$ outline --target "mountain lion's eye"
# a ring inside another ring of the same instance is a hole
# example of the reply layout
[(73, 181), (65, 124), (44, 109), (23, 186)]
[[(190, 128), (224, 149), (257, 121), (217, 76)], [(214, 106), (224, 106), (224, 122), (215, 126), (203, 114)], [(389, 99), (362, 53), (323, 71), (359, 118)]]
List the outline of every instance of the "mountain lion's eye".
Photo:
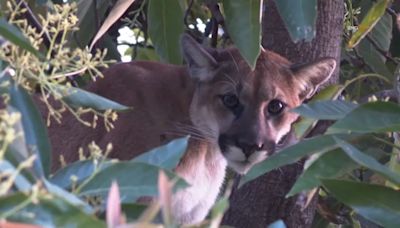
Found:
[(285, 105), (282, 101), (275, 99), (271, 101), (268, 105), (268, 112), (272, 115), (276, 115), (281, 113), (285, 107)]
[(221, 96), (222, 101), (225, 106), (230, 109), (234, 109), (239, 105), (239, 101), (237, 96), (233, 94), (226, 94)]

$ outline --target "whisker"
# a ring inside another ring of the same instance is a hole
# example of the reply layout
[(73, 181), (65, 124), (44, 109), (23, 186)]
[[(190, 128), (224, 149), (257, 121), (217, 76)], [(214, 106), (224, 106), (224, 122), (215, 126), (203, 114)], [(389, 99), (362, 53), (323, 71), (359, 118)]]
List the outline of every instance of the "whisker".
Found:
[(233, 56), (231, 52), (228, 52), (232, 59), (235, 65), (237, 72), (239, 72), (239, 68), (237, 62)]

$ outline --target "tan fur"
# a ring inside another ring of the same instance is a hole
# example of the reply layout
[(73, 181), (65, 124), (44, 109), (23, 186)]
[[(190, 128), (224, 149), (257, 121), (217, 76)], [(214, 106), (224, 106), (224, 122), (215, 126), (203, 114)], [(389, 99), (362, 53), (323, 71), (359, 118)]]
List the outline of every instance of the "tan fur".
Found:
[[(69, 161), (77, 160), (77, 149), (95, 140), (102, 148), (110, 141), (114, 146), (111, 156), (120, 159), (129, 159), (180, 136), (192, 135), (187, 151), (176, 168), (176, 172), (188, 181), (192, 186), (177, 193), (173, 198), (173, 214), (179, 223), (195, 223), (204, 219), (217, 196), (224, 177), (227, 163), (239, 173), (244, 173), (253, 165), (275, 152), (276, 145), (291, 130), (291, 125), (297, 118), (297, 114), (288, 111), (298, 105), (313, 94), (320, 84), (328, 79), (335, 66), (334, 59), (325, 59), (313, 64), (293, 68), (291, 63), (279, 55), (263, 50), (258, 58), (255, 70), (250, 68), (236, 49), (218, 50), (206, 50), (185, 34), (181, 41), (183, 52), (189, 67), (139, 61), (135, 62), (116, 64), (104, 72), (105, 77), (90, 85), (88, 90), (126, 105), (134, 107), (132, 111), (120, 114), (113, 131), (107, 133), (101, 125), (94, 130), (82, 126), (69, 115), (65, 116), (63, 125), (53, 125), (50, 129), (50, 135), (55, 155), (63, 155)], [(228, 93), (236, 94), (244, 110), (237, 116), (222, 103), (221, 96)], [(274, 99), (279, 99), (287, 105), (280, 116), (271, 116), (267, 111), (268, 104)], [(239, 146), (239, 141), (249, 145), (263, 145), (258, 149), (253, 151), (247, 159), (243, 152), (245, 150)]]

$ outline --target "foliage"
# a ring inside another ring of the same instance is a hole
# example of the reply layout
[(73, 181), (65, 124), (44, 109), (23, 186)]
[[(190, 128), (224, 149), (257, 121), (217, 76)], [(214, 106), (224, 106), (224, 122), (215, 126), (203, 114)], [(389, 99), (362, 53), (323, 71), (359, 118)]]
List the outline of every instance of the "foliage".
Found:
[[(75, 87), (101, 75), (100, 69), (121, 58), (116, 46), (125, 46), (131, 58), (182, 64), (182, 59), (177, 42), (183, 30), (212, 46), (224, 47), (233, 42), (252, 67), (260, 49), (260, 0), (219, 1), (221, 8), (215, 7), (216, 1), (204, 1), (169, 0), (160, 5), (159, 0), (113, 1), (100, 0), (60, 1), (28, 1), (9, 0), (0, 2), (0, 92), (2, 96), (0, 115), (0, 220), (51, 227), (66, 226), (82, 226), (116, 227), (125, 223), (131, 226), (156, 224), (162, 221), (166, 227), (175, 226), (168, 207), (169, 194), (187, 184), (172, 171), (187, 147), (188, 138), (178, 139), (165, 146), (153, 150), (131, 161), (108, 160), (107, 155), (112, 149), (111, 145), (103, 151), (94, 143), (88, 146), (92, 156), (66, 166), (50, 175), (51, 153), (46, 128), (34, 103), (40, 98), (49, 110), (48, 125), (51, 119), (62, 123), (61, 113), (68, 110), (83, 124), (94, 127), (99, 117), (103, 118), (107, 128), (111, 129), (118, 112), (130, 108)], [(323, 135), (304, 140), (283, 150), (257, 165), (242, 180), (242, 184), (276, 168), (307, 158), (303, 172), (288, 194), (309, 197), (319, 193), (322, 203), (329, 202), (314, 224), (356, 225), (361, 216), (381, 226), (394, 227), (399, 226), (400, 173), (399, 150), (400, 106), (396, 103), (400, 98), (393, 96), (391, 103), (384, 95), (399, 95), (398, 85), (391, 83), (400, 79), (398, 64), (399, 31), (392, 23), (396, 8), (389, 0), (367, 1), (346, 0), (346, 16), (343, 23), (343, 44), (340, 85), (328, 87), (310, 102), (293, 110), (304, 117), (295, 129), (300, 139), (305, 138), (316, 123), (322, 120), (335, 121)], [(315, 36), (316, 1), (294, 1), (299, 7), (293, 7), (291, 0), (277, 2), (277, 7), (293, 41), (310, 40)], [(229, 188), (215, 205), (208, 220), (202, 226), (217, 227), (228, 204)], [(143, 195), (159, 195), (159, 200), (147, 207), (135, 204), (134, 200)], [(126, 27), (132, 32), (132, 40), (117, 41), (118, 29)], [(83, 120), (81, 115), (89, 112), (95, 114), (92, 121)], [(283, 221), (278, 221), (270, 227), (284, 227)], [(51, 100), (57, 100), (61, 106), (53, 107)], [(335, 220), (325, 214), (335, 214)], [(141, 173), (132, 177), (129, 172)]]

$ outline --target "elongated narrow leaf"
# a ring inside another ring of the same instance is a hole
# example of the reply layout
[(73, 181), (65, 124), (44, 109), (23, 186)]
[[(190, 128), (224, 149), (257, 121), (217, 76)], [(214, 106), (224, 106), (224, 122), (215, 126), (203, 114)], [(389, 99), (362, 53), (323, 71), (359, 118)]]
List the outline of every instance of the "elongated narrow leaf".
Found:
[[(51, 182), (56, 185), (65, 189), (71, 189), (73, 183), (72, 178), (73, 176), (75, 180), (74, 184), (78, 185), (80, 184), (91, 175), (92, 175), (95, 170), (96, 165), (94, 160), (85, 160), (83, 161), (78, 161), (66, 166), (61, 169), (58, 170), (50, 179)], [(112, 162), (104, 162), (102, 166), (97, 168), (100, 169), (107, 167), (112, 164), (110, 163)]]
[(392, 182), (397, 185), (400, 186), (400, 175), (397, 174), (393, 172), (387, 167), (379, 163), (378, 161), (364, 153), (360, 151), (355, 147), (348, 143), (342, 140), (335, 137), (335, 140), (337, 143), (348, 156), (355, 162), (369, 169), (374, 171), (387, 178)]
[[(391, 170), (398, 175), (400, 175), (400, 150), (397, 148), (393, 147), (392, 152), (390, 158), (389, 165), (389, 169)], [(400, 145), (399, 136), (399, 134), (398, 133), (394, 133), (394, 143), (398, 146)], [(388, 182), (387, 180), (386, 185), (390, 186), (395, 187), (398, 189), (400, 189), (400, 187), (398, 187), (394, 185), (389, 181)]]
[(317, 101), (301, 105), (293, 110), (295, 112), (303, 116), (316, 119), (329, 120), (335, 120), (343, 118), (357, 106), (356, 104), (350, 102), (337, 100), (330, 100), (326, 101)]
[(339, 177), (348, 172), (354, 169), (359, 166), (358, 164), (353, 161), (340, 149), (335, 149), (337, 150), (330, 151), (323, 154), (308, 167), (297, 180), (290, 191), (286, 196), (292, 196), (303, 191), (306, 191), (319, 186), (320, 184), (320, 178), (334, 178)]
[[(156, 166), (144, 163), (123, 161), (109, 166), (98, 173), (88, 182), (81, 188), (80, 195), (83, 196), (89, 195), (106, 196), (113, 180), (115, 180), (118, 184), (122, 202), (133, 202), (141, 196), (156, 196), (158, 193), (157, 185), (159, 172), (161, 169)], [(170, 179), (178, 180), (175, 185), (175, 189), (187, 186), (187, 184), (181, 179), (170, 171), (164, 169), (164, 172), (168, 175)]]
[(369, 40), (364, 40), (356, 47), (357, 49), (359, 54), (368, 65), (375, 73), (379, 74), (388, 78), (391, 78), (392, 74), (391, 72), (386, 65), (386, 58), (382, 56), (380, 52), (376, 50), (376, 48), (371, 44)]
[[(386, 65), (386, 57), (380, 51), (381, 50), (386, 52), (389, 50), (392, 38), (392, 17), (386, 13), (382, 17), (379, 21), (369, 33), (369, 39), (364, 39), (357, 45), (356, 49), (359, 54), (372, 70), (377, 73), (391, 79), (392, 73)], [(377, 45), (380, 50), (378, 51), (375, 45)]]
[(92, 49), (94, 45), (103, 34), (107, 32), (107, 31), (123, 14), (135, 0), (118, 0), (115, 4), (100, 28), (93, 39), (91, 45), (90, 44), (90, 49)]
[[(32, 185), (25, 176), (21, 173), (19, 173), (13, 182), (16, 187), (19, 191), (25, 192), (29, 191), (32, 187)], [(6, 160), (0, 160), (0, 173), (4, 174), (7, 173), (13, 173), (17, 172), (17, 170), (15, 166), (8, 161)]]
[(87, 91), (74, 87), (70, 87), (59, 85), (58, 84), (57, 89), (62, 95), (62, 99), (69, 104), (74, 107), (79, 108), (79, 107), (90, 108), (103, 111), (108, 109), (112, 109), (118, 111), (125, 111), (131, 109), (128, 107), (120, 104), (103, 97)]
[(398, 227), (400, 223), (400, 192), (383, 186), (369, 184), (350, 181), (337, 180), (325, 179), (321, 179), (322, 185), (339, 200), (351, 207), (359, 214), (368, 219), (384, 227)]
[(229, 0), (223, 0), (223, 7), (225, 15), (225, 23), (230, 37), (233, 41), (235, 45), (239, 50), (241, 54), (246, 60), (251, 67), (254, 68), (256, 63), (257, 58), (260, 52), (261, 42), (260, 26), (261, 22), (261, 13), (260, 9), (262, 1), (258, 0), (237, 0), (233, 1)]
[(154, 149), (139, 156), (131, 160), (134, 162), (141, 162), (158, 166), (163, 168), (170, 169), (175, 168), (183, 154), (186, 152), (189, 137), (183, 137), (185, 138), (176, 139), (165, 145)]
[(0, 35), (16, 45), (28, 51), (37, 56), (39, 56), (39, 55), (38, 51), (34, 48), (32, 46), (27, 38), (22, 34), (20, 30), (14, 26), (9, 24), (4, 18), (0, 18)]
[(350, 132), (361, 132), (359, 133), (377, 132), (400, 131), (400, 106), (394, 103), (389, 102), (385, 102), (377, 101), (379, 102), (367, 103), (362, 105), (358, 107), (351, 112), (344, 118), (338, 121), (328, 129), (328, 133)]
[(369, 11), (365, 17), (363, 19), (361, 23), (358, 27), (358, 29), (353, 35), (349, 41), (348, 43), (348, 47), (351, 48), (355, 47), (372, 29), (384, 14), (386, 9), (391, 1), (389, 0), (379, 0)]
[[(17, 167), (23, 162), (27, 160), (31, 155), (28, 149), (27, 144), (25, 138), (22, 121), (20, 118), (13, 126), (13, 129), (16, 133), (21, 134), (20, 137), (16, 137), (7, 147), (4, 156), (5, 160), (15, 167)], [(39, 178), (42, 177), (42, 169), (36, 163), (36, 167), (29, 167), (31, 168), (21, 170), (22, 175), (32, 184), (36, 183)], [(17, 115), (21, 116), (21, 113), (11, 106), (9, 104), (7, 107), (7, 112), (11, 115)], [(37, 159), (37, 157), (34, 158)]]
[(183, 32), (183, 13), (178, 0), (165, 0), (161, 1), (157, 0), (149, 0), (147, 12), (148, 22), (148, 29), (149, 35), (154, 46), (158, 54), (164, 62), (176, 64), (182, 64), (182, 58), (180, 50), (179, 39), (180, 36)]
[[(99, 228), (106, 227), (104, 223), (93, 216), (84, 212), (76, 206), (72, 205), (60, 198), (53, 196), (54, 197), (43, 196), (39, 194), (36, 198), (36, 202), (32, 202), (28, 195), (18, 193), (13, 195), (9, 195), (5, 197), (0, 198), (0, 217), (3, 218), (7, 215), (6, 219), (12, 221), (16, 221), (34, 224), (46, 227), (97, 227)], [(15, 210), (15, 213), (9, 214), (11, 210)]]
[[(297, 138), (301, 139), (305, 137), (312, 130), (315, 125), (317, 121), (316, 119), (309, 118), (303, 116), (300, 120), (294, 124), (294, 128), (295, 132)], [(319, 91), (319, 93), (314, 96), (310, 102), (313, 102), (325, 100), (329, 100), (336, 99), (337, 97), (341, 92), (343, 86), (339, 85), (330, 85)]]
[(44, 123), (40, 114), (30, 95), (20, 86), (15, 84), (10, 80), (11, 84), (9, 92), (10, 96), (10, 104), (20, 112), (22, 116), (22, 121), (25, 138), (29, 149), (32, 153), (37, 154), (38, 158), (35, 163), (39, 173), (44, 173), (47, 177), (50, 173), (50, 168), (51, 156), (52, 158), (50, 143), (48, 137), (47, 128)]
[(325, 135), (321, 136), (318, 136), (310, 139), (306, 139), (294, 145), (288, 147), (280, 151), (268, 158), (262, 162), (254, 166), (242, 179), (241, 184), (243, 184), (254, 179), (263, 174), (274, 169), (297, 161), (303, 157), (309, 155), (326, 152), (334, 149), (338, 147), (333, 137), (329, 135)]
[(48, 191), (50, 193), (54, 196), (56, 196), (61, 199), (62, 199), (70, 204), (80, 208), (82, 210), (87, 213), (93, 213), (93, 208), (88, 204), (80, 199), (78, 196), (71, 193), (54, 184), (53, 184), (47, 180), (43, 180), (44, 185)]
[(106, 216), (107, 226), (110, 227), (116, 227), (121, 224), (122, 219), (120, 198), (118, 185), (114, 182), (113, 182), (110, 189), (109, 194), (108, 192), (106, 211)]
[(316, 32), (315, 25), (317, 13), (317, 0), (287, 0), (285, 1), (275, 1), (278, 11), (280, 15), (283, 20), (293, 42), (297, 43), (298, 41), (302, 40), (311, 41), (315, 36)]
[(96, 24), (104, 20), (105, 14), (109, 8), (113, 4), (108, 0), (79, 0), (77, 4), (77, 8), (78, 10), (77, 15), (79, 20), (78, 23), (79, 30), (73, 33), (73, 37), (69, 38), (72, 48), (77, 46), (83, 48), (89, 45), (90, 40), (94, 37), (98, 30), (101, 24)]

